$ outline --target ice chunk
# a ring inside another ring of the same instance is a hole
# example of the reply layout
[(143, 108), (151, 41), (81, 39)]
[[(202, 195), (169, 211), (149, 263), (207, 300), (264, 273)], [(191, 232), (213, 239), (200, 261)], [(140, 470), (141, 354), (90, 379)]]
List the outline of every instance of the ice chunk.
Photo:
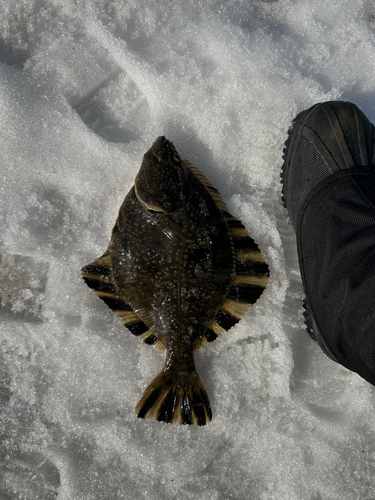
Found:
[(47, 459), (41, 454), (37, 452), (30, 452), (28, 453), (14, 453), (12, 456), (6, 455), (4, 461), (2, 461), (0, 481), (0, 497), (2, 500), (27, 498), (27, 500), (35, 500), (39, 499), (48, 500), (55, 500), (58, 495), (58, 491), (60, 484), (60, 475), (58, 469)]
[(47, 279), (48, 268), (49, 266), (47, 262), (37, 260), (30, 256), (2, 253), (0, 256), (0, 315), (7, 314), (23, 320), (41, 320), (41, 314)]

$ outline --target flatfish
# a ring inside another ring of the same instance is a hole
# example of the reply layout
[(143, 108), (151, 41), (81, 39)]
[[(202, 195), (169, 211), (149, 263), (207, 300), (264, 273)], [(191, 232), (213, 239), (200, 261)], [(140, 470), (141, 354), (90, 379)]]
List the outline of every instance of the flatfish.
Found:
[(145, 154), (134, 184), (120, 208), (108, 248), (102, 256), (82, 269), (82, 276), (86, 283), (116, 314), (129, 331), (147, 343), (167, 352), (164, 368), (148, 386), (136, 407), (137, 416), (171, 423), (205, 425), (212, 417), (209, 399), (203, 383), (195, 368), (194, 352), (234, 326), (262, 293), (268, 282), (268, 266), (258, 247), (240, 221), (230, 214), (218, 191), (194, 165), (180, 156), (172, 143), (162, 136), (158, 138)]

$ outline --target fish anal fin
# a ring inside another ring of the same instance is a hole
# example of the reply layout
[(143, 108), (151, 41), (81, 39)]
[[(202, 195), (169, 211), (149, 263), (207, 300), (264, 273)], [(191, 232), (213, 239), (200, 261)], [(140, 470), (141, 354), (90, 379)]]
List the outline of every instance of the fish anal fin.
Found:
[(203, 336), (197, 343), (194, 349), (194, 350), (198, 350), (200, 349), (209, 343), (213, 342), (217, 337), (223, 333), (227, 332), (226, 331), (218, 325), (216, 321), (212, 321), (210, 325), (206, 330)]
[[(207, 342), (212, 342), (219, 336), (228, 331), (240, 321), (243, 317), (252, 303), (245, 301), (241, 302), (235, 299), (227, 298), (224, 302), (221, 308), (205, 333), (205, 335)], [(263, 290), (262, 287), (260, 292), (261, 294)]]
[(149, 329), (140, 335), (140, 339), (145, 343), (148, 345), (152, 345), (154, 347), (159, 350), (164, 351), (166, 350), (166, 347), (163, 341), (159, 337), (155, 335), (151, 329)]
[(236, 275), (232, 285), (244, 285), (259, 286), (264, 289), (267, 285), (269, 280), (269, 277), (267, 276), (255, 274), (250, 274), (248, 275)]
[(227, 331), (222, 326), (221, 327), (215, 319), (211, 324), (210, 326), (210, 330), (212, 330), (216, 336), (215, 338), (217, 338), (217, 336), (221, 335)]
[[(214, 320), (210, 325), (205, 334), (207, 341), (210, 342), (216, 339), (220, 335), (226, 331), (228, 331), (243, 318), (248, 310), (258, 299), (262, 294), (269, 281), (267, 264), (263, 264), (266, 266), (266, 271), (262, 273), (257, 273), (251, 274), (253, 271), (253, 263), (247, 262), (241, 266), (237, 265), (236, 268), (237, 274), (233, 281), (228, 293), (228, 295), (218, 312)], [(245, 268), (245, 273), (241, 274), (242, 268)], [(240, 267), (240, 273), (238, 270)]]
[(231, 324), (228, 318), (233, 318), (235, 322), (243, 318), (249, 308), (256, 302), (263, 292), (267, 285), (269, 280), (269, 269), (266, 260), (253, 239), (247, 230), (239, 220), (231, 215), (227, 215), (226, 219), (232, 239), (235, 252), (235, 266), (236, 275), (229, 290), (228, 296), (223, 305), (221, 310), (222, 316), (222, 321), (218, 323), (225, 329)]
[(208, 342), (215, 340), (218, 336), (229, 330), (239, 322), (245, 315), (247, 311), (257, 300), (263, 292), (265, 287), (268, 282), (268, 277), (262, 276), (252, 276), (252, 281), (249, 276), (245, 276), (246, 279), (242, 279), (237, 275), (229, 291), (228, 296), (219, 310), (214, 320), (206, 331), (205, 336)]
[(222, 307), (222, 310), (236, 319), (239, 320), (243, 317), (251, 305), (251, 303), (236, 301), (238, 300), (227, 299), (224, 303)]
[(147, 418), (174, 424), (184, 424), (205, 425), (211, 420), (212, 416), (209, 400), (205, 387), (199, 375), (195, 372), (183, 378), (179, 378), (170, 374), (168, 370), (163, 370), (156, 376), (146, 389), (141, 399), (137, 405), (135, 411), (138, 417), (143, 418)]

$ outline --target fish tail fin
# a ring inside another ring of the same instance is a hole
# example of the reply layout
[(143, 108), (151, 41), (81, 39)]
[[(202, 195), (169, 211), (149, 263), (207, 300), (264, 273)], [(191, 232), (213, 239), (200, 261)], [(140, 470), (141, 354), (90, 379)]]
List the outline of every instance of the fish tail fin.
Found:
[(212, 416), (208, 394), (202, 381), (198, 374), (194, 372), (187, 377), (177, 378), (171, 374), (168, 370), (163, 370), (156, 376), (146, 389), (141, 399), (137, 405), (135, 411), (138, 417), (154, 419), (168, 423), (186, 424), (205, 425), (211, 420)]

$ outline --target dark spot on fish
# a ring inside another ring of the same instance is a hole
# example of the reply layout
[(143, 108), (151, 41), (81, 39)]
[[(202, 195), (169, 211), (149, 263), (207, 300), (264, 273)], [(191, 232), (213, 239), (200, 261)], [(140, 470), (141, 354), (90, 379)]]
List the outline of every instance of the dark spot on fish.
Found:
[(220, 326), (226, 330), (228, 330), (234, 326), (239, 320), (236, 318), (227, 313), (220, 309), (216, 316), (216, 321), (219, 325)]
[(151, 335), (144, 340), (145, 343), (149, 345), (153, 345), (157, 342), (157, 338), (156, 336), (152, 334), (153, 335)]
[[(141, 321), (139, 321), (132, 324), (126, 324), (126, 326), (131, 332), (132, 333), (137, 336), (141, 335), (147, 331), (149, 329), (147, 325)], [(147, 339), (148, 340), (147, 338), (145, 341), (145, 343)], [(155, 340), (154, 344), (156, 342)]]
[(192, 404), (194, 412), (198, 420), (198, 425), (205, 425), (206, 421), (205, 414), (202, 404), (201, 400), (195, 392), (193, 392), (192, 400)]
[(236, 251), (249, 251), (258, 250), (258, 246), (254, 241), (252, 238), (247, 238), (237, 237), (239, 238), (234, 237), (233, 240), (234, 247)]
[(132, 311), (132, 309), (130, 305), (126, 302), (120, 299), (116, 299), (108, 297), (101, 297), (101, 298), (105, 303), (110, 308), (115, 311)]
[(205, 333), (206, 340), (209, 342), (210, 342), (214, 341), (217, 337), (217, 334), (210, 328), (208, 328)]
[(244, 226), (239, 220), (235, 219), (231, 219), (227, 220), (227, 223), (230, 228), (244, 228)]
[(142, 407), (138, 413), (137, 416), (141, 418), (145, 418), (147, 412), (151, 409), (158, 399), (160, 395), (162, 388), (159, 387), (154, 390), (149, 396), (144, 403)]
[(157, 420), (162, 421), (169, 422), (167, 423), (171, 422), (173, 415), (175, 409), (177, 396), (176, 395), (175, 389), (171, 389), (167, 396), (166, 397), (160, 408), (159, 413)]
[(84, 275), (83, 278), (85, 282), (90, 288), (94, 289), (117, 296), (118, 292), (118, 289), (114, 286), (112, 285), (95, 279), (87, 278)]
[(233, 286), (233, 284), (229, 291), (228, 298), (238, 301), (242, 302), (246, 302), (252, 304), (254, 304), (263, 292), (265, 287), (253, 285)]
[(269, 276), (269, 269), (267, 264), (259, 262), (242, 260), (240, 261), (236, 261), (236, 273), (241, 275), (260, 274), (263, 276)]
[(82, 273), (91, 274), (102, 276), (110, 276), (110, 269), (108, 268), (103, 267), (99, 266), (93, 266), (90, 265), (83, 267), (81, 270)]

